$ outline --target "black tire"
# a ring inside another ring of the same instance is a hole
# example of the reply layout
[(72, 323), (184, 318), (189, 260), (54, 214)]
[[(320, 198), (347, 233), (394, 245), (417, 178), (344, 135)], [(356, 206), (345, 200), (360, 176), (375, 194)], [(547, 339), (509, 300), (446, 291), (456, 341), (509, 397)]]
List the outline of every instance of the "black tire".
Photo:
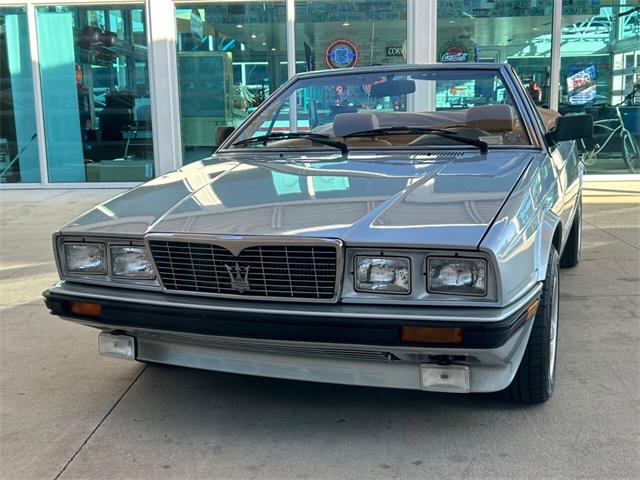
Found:
[[(557, 250), (552, 246), (547, 268), (547, 274), (544, 283), (540, 301), (529, 340), (522, 361), (512, 382), (502, 393), (505, 398), (512, 401), (527, 404), (535, 404), (542, 403), (548, 400), (553, 392), (555, 384), (555, 376), (557, 341), (557, 321), (559, 313), (559, 260)], [(552, 318), (555, 314), (555, 326)], [(555, 340), (552, 343), (552, 335)]]
[(577, 266), (580, 262), (582, 243), (582, 195), (580, 195), (578, 199), (578, 204), (571, 230), (560, 261), (560, 268), (571, 268)]

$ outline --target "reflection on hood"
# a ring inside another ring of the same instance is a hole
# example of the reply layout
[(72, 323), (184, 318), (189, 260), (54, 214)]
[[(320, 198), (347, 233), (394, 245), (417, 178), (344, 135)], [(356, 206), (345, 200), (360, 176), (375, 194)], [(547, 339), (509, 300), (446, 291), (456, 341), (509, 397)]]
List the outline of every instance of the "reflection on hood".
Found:
[[(419, 160), (407, 154), (376, 156), (350, 155), (348, 159), (327, 155), (324, 161), (308, 161), (303, 157), (264, 161), (264, 154), (255, 157), (225, 154), (207, 161), (199, 162), (145, 184), (92, 210), (67, 226), (65, 231), (143, 234), (147, 231), (247, 235), (298, 235), (331, 237), (359, 243), (379, 242), (406, 243), (406, 234), (430, 244), (450, 244), (458, 240), (462, 246), (477, 245), (519, 177), (534, 156), (531, 152), (516, 153), (504, 151), (482, 156), (474, 152), (441, 155), (421, 154)], [(450, 226), (445, 240), (442, 226)]]

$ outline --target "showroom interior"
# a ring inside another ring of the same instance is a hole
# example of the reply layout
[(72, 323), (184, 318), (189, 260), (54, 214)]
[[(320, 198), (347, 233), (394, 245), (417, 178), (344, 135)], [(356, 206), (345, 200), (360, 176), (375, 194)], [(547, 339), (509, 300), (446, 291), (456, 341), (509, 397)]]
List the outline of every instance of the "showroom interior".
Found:
[[(0, 188), (28, 188), (136, 185), (209, 155), (216, 148), (215, 131), (217, 126), (236, 126), (292, 75), (310, 70), (424, 62), (506, 62), (514, 66), (536, 105), (566, 114), (586, 112), (594, 116), (597, 131), (593, 141), (580, 146), (588, 177), (595, 179), (634, 178), (640, 171), (640, 159), (633, 159), (632, 143), (640, 142), (640, 4), (639, 0), (525, 0), (516, 2), (497, 0), (303, 0), (186, 2), (166, 0), (126, 1), (0, 1)], [(474, 105), (473, 84), (454, 87), (437, 109), (462, 108)]]

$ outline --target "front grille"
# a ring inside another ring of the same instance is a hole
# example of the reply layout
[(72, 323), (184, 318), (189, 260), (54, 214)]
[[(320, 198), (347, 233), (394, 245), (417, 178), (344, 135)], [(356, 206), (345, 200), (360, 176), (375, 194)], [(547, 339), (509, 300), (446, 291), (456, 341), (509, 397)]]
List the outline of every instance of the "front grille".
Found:
[(199, 294), (327, 300), (333, 299), (336, 294), (337, 249), (332, 246), (283, 246), (277, 245), (259, 246), (251, 246), (242, 250), (237, 257), (224, 247), (203, 242), (150, 240), (149, 245), (158, 274), (165, 289), (171, 291)]

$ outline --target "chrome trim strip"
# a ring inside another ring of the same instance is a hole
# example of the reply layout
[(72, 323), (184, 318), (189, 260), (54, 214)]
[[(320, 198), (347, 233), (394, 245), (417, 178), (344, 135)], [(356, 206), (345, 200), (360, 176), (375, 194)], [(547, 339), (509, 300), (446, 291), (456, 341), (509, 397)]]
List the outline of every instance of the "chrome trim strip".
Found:
[(421, 306), (411, 307), (391, 305), (371, 305), (339, 304), (334, 306), (320, 305), (315, 309), (313, 303), (303, 307), (288, 301), (285, 307), (275, 308), (267, 306), (265, 302), (247, 302), (243, 305), (236, 296), (234, 303), (225, 301), (226, 304), (214, 304), (209, 298), (207, 303), (203, 303), (201, 298), (183, 299), (155, 292), (130, 291), (125, 298), (122, 293), (110, 288), (104, 288), (102, 292), (95, 287), (67, 282), (58, 282), (48, 290), (53, 294), (72, 296), (89, 299), (118, 302), (129, 302), (140, 305), (152, 305), (169, 308), (187, 308), (211, 311), (245, 312), (250, 313), (260, 312), (270, 314), (309, 317), (325, 317), (329, 314), (336, 318), (351, 318), (385, 320), (435, 321), (444, 322), (497, 322), (505, 319), (522, 309), (542, 291), (542, 282), (537, 283), (525, 294), (508, 306), (501, 308), (479, 306), (475, 307), (461, 307)]
[[(179, 233), (148, 233), (143, 240), (148, 252), (151, 252), (149, 241), (166, 241), (189, 242), (209, 244), (225, 248), (235, 256), (239, 255), (244, 250), (249, 247), (268, 246), (333, 246), (336, 250), (336, 266), (334, 292), (332, 298), (326, 299), (291, 297), (262, 296), (208, 293), (175, 290), (166, 288), (159, 275), (158, 280), (164, 293), (171, 295), (175, 294), (202, 297), (223, 298), (239, 300), (282, 301), (301, 303), (336, 303), (341, 293), (344, 273), (344, 252), (343, 243), (340, 239), (318, 238), (311, 238), (295, 236), (256, 236), (234, 235), (185, 234)], [(151, 260), (155, 271), (159, 272), (154, 256), (150, 253)]]
[[(418, 363), (415, 358), (416, 355), (425, 355), (424, 348), (416, 347), (403, 347), (360, 344), (344, 344), (247, 338), (219, 336), (182, 332), (166, 331), (150, 328), (122, 328), (117, 330), (138, 338), (142, 337), (153, 338), (159, 341), (177, 341), (214, 348), (286, 355), (325, 358), (336, 358), (389, 363), (401, 360), (393, 354), (392, 350), (400, 355), (405, 354), (411, 363)], [(67, 317), (62, 317), (63, 319), (94, 328), (105, 329), (99, 323)], [(115, 329), (106, 327), (106, 331), (114, 331)]]

